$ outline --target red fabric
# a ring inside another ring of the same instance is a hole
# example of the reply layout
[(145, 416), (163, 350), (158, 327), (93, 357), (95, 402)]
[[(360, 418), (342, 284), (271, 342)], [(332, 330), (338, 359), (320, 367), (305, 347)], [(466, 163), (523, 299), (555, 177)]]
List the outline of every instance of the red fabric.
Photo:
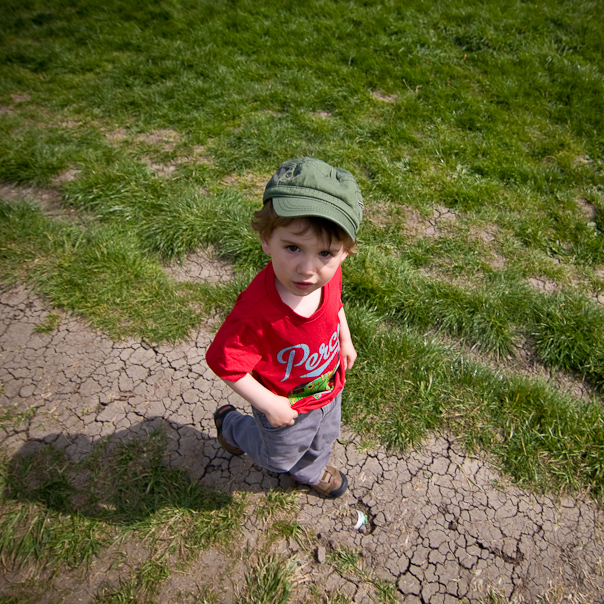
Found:
[(321, 305), (309, 319), (298, 315), (282, 301), (275, 287), (273, 266), (269, 263), (240, 295), (231, 313), (228, 315), (207, 352), (206, 359), (209, 366), (219, 377), (231, 381), (237, 381), (249, 373), (273, 393), (288, 397), (293, 408), (301, 414), (328, 404), (344, 387), (344, 372), (340, 362), (339, 321), (338, 312), (342, 308), (341, 295), (342, 276), (340, 268), (323, 289)]

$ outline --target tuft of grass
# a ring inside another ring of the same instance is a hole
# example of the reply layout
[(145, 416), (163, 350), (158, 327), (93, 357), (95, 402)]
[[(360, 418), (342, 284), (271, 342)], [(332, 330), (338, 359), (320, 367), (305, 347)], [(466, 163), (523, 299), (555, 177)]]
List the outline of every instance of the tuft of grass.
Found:
[(371, 574), (364, 570), (362, 563), (362, 557), (360, 552), (356, 552), (347, 547), (344, 547), (336, 549), (328, 555), (328, 560), (340, 574), (354, 575), (364, 582), (371, 584), (374, 590), (374, 601), (384, 604), (393, 604), (398, 601), (396, 584), (380, 579), (374, 579)]
[(117, 587), (113, 588), (106, 585), (101, 587), (97, 596), (94, 600), (95, 603), (102, 604), (124, 604), (130, 602), (154, 602), (153, 597), (157, 592), (162, 583), (170, 576), (169, 568), (166, 562), (160, 562), (153, 560), (147, 560), (127, 579), (121, 581)]
[(304, 548), (309, 549), (312, 539), (310, 532), (305, 526), (294, 520), (278, 520), (271, 526), (271, 532), (277, 536), (282, 538), (291, 539)]
[(383, 580), (380, 579), (373, 581), (375, 592), (376, 602), (383, 604), (396, 604), (398, 601), (398, 590), (396, 584)]
[(47, 315), (45, 319), (34, 328), (34, 331), (38, 333), (48, 334), (54, 332), (58, 327), (60, 323), (61, 319), (60, 315), (51, 312)]
[(280, 514), (290, 514), (298, 510), (297, 495), (296, 491), (289, 491), (278, 489), (271, 489), (266, 494), (263, 500), (259, 504), (257, 508), (256, 513), (259, 519), (268, 522), (274, 517)]
[[(7, 409), (5, 408), (0, 415), (0, 428), (6, 431), (6, 427), (9, 426), (13, 430), (17, 430), (21, 426), (28, 423), (35, 413), (37, 407), (33, 406), (23, 411), (17, 411), (18, 406), (15, 405), (11, 408)], [(0, 395), (3, 391), (3, 386), (0, 385)]]
[(295, 561), (288, 561), (275, 554), (271, 554), (258, 560), (252, 567), (246, 578), (246, 585), (243, 593), (237, 600), (237, 604), (284, 604), (288, 601), (293, 585), (292, 580), (296, 566)]
[(328, 561), (336, 567), (340, 573), (359, 572), (360, 570), (360, 554), (357, 552), (353, 552), (349, 547), (345, 547), (341, 548), (338, 548), (328, 555)]
[(599, 388), (604, 387), (604, 344), (600, 336), (604, 331), (604, 312), (584, 296), (564, 292), (552, 298), (543, 299), (541, 304), (535, 308), (534, 336), (537, 350), (547, 366), (568, 371), (574, 371)]

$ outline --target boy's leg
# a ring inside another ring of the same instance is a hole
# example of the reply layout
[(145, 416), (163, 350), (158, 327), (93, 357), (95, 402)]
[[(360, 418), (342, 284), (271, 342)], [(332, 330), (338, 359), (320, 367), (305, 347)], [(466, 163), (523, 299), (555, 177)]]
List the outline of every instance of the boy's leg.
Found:
[(341, 412), (341, 393), (329, 405), (306, 414), (300, 414), (293, 425), (280, 428), (271, 427), (265, 415), (253, 409), (253, 416), (232, 412), (225, 416), (222, 425), (222, 436), (231, 444), (243, 450), (253, 459), (256, 464), (270, 471), (279, 472), (288, 472), (300, 482), (307, 484), (318, 482), (329, 459), (332, 445), (339, 436)]
[(321, 420), (314, 437), (307, 450), (289, 472), (295, 479), (304, 484), (315, 484), (321, 479), (323, 472), (329, 461), (334, 443), (340, 435), (341, 415), (341, 401), (342, 393), (340, 392), (330, 404), (315, 411), (322, 414)]

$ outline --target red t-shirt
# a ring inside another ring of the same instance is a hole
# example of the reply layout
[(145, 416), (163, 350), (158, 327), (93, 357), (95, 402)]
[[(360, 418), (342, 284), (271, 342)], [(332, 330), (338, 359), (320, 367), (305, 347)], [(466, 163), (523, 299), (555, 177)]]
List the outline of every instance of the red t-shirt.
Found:
[(339, 311), (342, 307), (341, 296), (342, 275), (340, 267), (334, 276), (323, 288), (321, 305), (311, 317), (307, 318), (298, 315), (282, 301), (276, 288), (274, 270), (270, 262), (239, 296), (234, 307), (217, 333), (206, 355), (207, 364), (220, 378), (236, 382), (248, 373), (275, 394), (289, 398), (292, 407), (301, 414), (328, 404), (343, 388), (345, 379), (343, 367), (340, 362)]

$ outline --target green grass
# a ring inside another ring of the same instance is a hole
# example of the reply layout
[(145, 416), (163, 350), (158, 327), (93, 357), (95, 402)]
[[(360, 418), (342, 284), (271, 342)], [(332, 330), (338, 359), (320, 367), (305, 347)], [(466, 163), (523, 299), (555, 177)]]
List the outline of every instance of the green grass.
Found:
[(374, 601), (382, 604), (393, 604), (398, 601), (396, 584), (380, 579), (376, 579), (362, 567), (364, 566), (361, 552), (354, 551), (347, 547), (343, 547), (333, 550), (328, 557), (328, 561), (340, 574), (355, 577), (357, 581), (361, 581), (371, 585), (373, 589), (373, 597)]
[[(453, 430), (469, 448), (486, 450), (524, 487), (543, 490), (588, 492), (600, 501), (604, 493), (604, 310), (597, 297), (604, 294), (604, 30), (598, 2), (560, 1), (331, 2), (318, 0), (304, 4), (175, 0), (140, 2), (75, 0), (68, 7), (53, 0), (5, 1), (0, 29), (0, 183), (56, 189), (65, 216), (0, 192), (0, 282), (4, 287), (32, 283), (56, 307), (73, 311), (115, 339), (133, 336), (156, 342), (181, 340), (207, 315), (226, 311), (265, 260), (248, 222), (260, 203), (263, 185), (283, 160), (309, 154), (354, 172), (366, 201), (358, 255), (344, 263), (344, 299), (360, 358), (347, 379), (345, 420), (366, 438), (404, 449), (434, 431)], [(153, 522), (184, 522), (191, 535), (203, 535), (203, 514), (184, 517), (159, 486), (167, 477), (151, 473), (105, 508), (72, 491), (74, 467), (58, 473), (49, 475), (6, 504), (31, 545), (6, 545), (10, 561), (64, 557), (71, 565), (91, 558), (104, 544), (106, 530), (135, 530), (153, 540)], [(224, 284), (176, 283), (161, 267), (209, 244), (233, 264), (238, 277)], [(85, 541), (59, 556), (35, 527), (44, 517), (59, 530), (93, 531)], [(107, 586), (107, 599), (154, 592), (144, 577), (162, 577), (161, 559), (158, 565), (137, 569), (119, 586)], [(588, 395), (579, 399), (532, 375), (523, 354), (555, 377), (586, 384)], [(267, 522), (291, 503), (274, 494), (261, 511)], [(296, 534), (296, 523), (287, 518), (271, 528), (271, 534)], [(54, 314), (36, 328), (49, 332), (59, 327)], [(136, 498), (142, 487), (155, 493), (152, 504)], [(0, 426), (9, 426), (21, 418), (7, 411)]]
[(292, 579), (296, 566), (295, 561), (288, 561), (275, 554), (260, 557), (246, 578), (246, 585), (242, 595), (237, 599), (237, 604), (284, 604), (288, 601), (293, 585)]
[[(600, 401), (580, 402), (538, 381), (508, 373), (459, 356), (455, 348), (439, 344), (435, 336), (421, 337), (389, 324), (386, 318), (364, 307), (351, 306), (348, 315), (350, 326), (360, 337), (358, 367), (350, 376), (347, 403), (343, 408), (345, 419), (360, 431), (374, 434), (393, 447), (401, 448), (420, 443), (427, 432), (448, 426), (455, 431), (471, 450), (482, 449), (495, 453), (503, 468), (521, 484), (544, 490), (588, 490), (599, 500), (603, 495), (604, 420)], [(373, 318), (373, 324), (367, 325), (367, 317)]]
[(169, 467), (165, 461), (166, 439), (159, 430), (144, 438), (112, 443), (110, 439), (98, 444), (83, 462), (73, 463), (63, 450), (50, 445), (4, 462), (1, 475), (0, 558), (5, 569), (25, 571), (43, 576), (50, 571), (57, 574), (68, 569), (86, 568), (112, 545), (122, 542), (136, 544), (148, 554), (137, 570), (117, 587), (108, 586), (102, 590), (104, 601), (117, 601), (127, 592), (131, 602), (153, 595), (169, 574), (169, 569), (177, 564), (186, 566), (201, 550), (212, 545), (229, 543), (240, 524), (244, 506), (243, 501), (202, 487), (182, 470)]
[(34, 331), (38, 333), (43, 333), (47, 334), (56, 331), (59, 325), (61, 320), (60, 316), (56, 313), (51, 312), (47, 315), (45, 319), (35, 327)]

